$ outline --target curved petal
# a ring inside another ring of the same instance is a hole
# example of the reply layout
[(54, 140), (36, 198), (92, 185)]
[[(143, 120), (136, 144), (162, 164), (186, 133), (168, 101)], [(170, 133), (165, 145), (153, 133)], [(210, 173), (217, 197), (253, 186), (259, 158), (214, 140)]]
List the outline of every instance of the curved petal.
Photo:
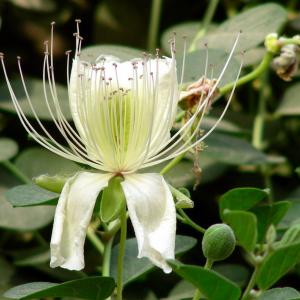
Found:
[(109, 178), (113, 175), (107, 174), (92, 173), (86, 172), (81, 172), (69, 179), (65, 184), (59, 199), (55, 214), (51, 240), (50, 246), (51, 252), (51, 259), (50, 266), (54, 268), (59, 266), (71, 270), (81, 270), (84, 266), (84, 245), (87, 229), (91, 219), (97, 196), (102, 189), (107, 186)]
[(134, 228), (138, 244), (138, 258), (147, 257), (157, 266), (163, 269), (166, 274), (172, 271), (166, 262), (166, 259), (173, 259), (174, 255), (176, 226), (176, 214), (175, 205), (170, 191), (162, 176), (158, 174), (131, 174), (125, 176), (125, 180), (121, 183), (126, 198), (129, 215)]

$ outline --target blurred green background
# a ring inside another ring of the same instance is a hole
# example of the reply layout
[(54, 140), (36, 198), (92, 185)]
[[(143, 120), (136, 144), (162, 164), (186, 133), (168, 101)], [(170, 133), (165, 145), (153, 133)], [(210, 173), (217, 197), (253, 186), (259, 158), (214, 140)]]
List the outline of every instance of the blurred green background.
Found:
[[(193, 171), (193, 161), (191, 156), (184, 160), (165, 177), (176, 187), (188, 187), (195, 203), (195, 208), (187, 212), (198, 223), (206, 227), (219, 221), (217, 202), (220, 195), (232, 188), (240, 186), (250, 186), (262, 188), (271, 188), (274, 200), (293, 200), (293, 206), (280, 225), (282, 229), (300, 218), (300, 193), (299, 178), (295, 170), (300, 164), (300, 92), (299, 71), (294, 77), (292, 82), (284, 82), (270, 69), (266, 79), (259, 78), (239, 88), (236, 93), (230, 109), (221, 125), (207, 141), (207, 148), (199, 155), (199, 162), (202, 169), (200, 184), (194, 190), (195, 177)], [(103, 1), (65, 0), (0, 0), (0, 51), (5, 53), (5, 62), (11, 79), (17, 76), (16, 56), (21, 56), (25, 78), (31, 77), (41, 79), (44, 46), (43, 42), (49, 38), (51, 21), (56, 21), (54, 54), (56, 79), (58, 83), (66, 85), (66, 63), (65, 50), (74, 49), (75, 19), (81, 19), (81, 34), (84, 39), (83, 46), (98, 44), (112, 44), (126, 46), (148, 51), (148, 39), (151, 5), (152, 1), (138, 0), (111, 0)], [(0, 217), (0, 293), (13, 285), (40, 279), (57, 281), (79, 277), (83, 275), (58, 269), (52, 270), (48, 267), (48, 245), (51, 229), (53, 209), (41, 207), (37, 208), (12, 209), (4, 198), (3, 191), (16, 185), (22, 183), (21, 176), (13, 176), (5, 163), (0, 168), (0, 188), (1, 192)], [(10, 153), (1, 160), (10, 159), (20, 172), (29, 178), (44, 173), (54, 174), (62, 170), (71, 172), (79, 168), (75, 164), (58, 158), (37, 146), (27, 135), (10, 106), (2, 72), (0, 78), (0, 138), (9, 138), (15, 142), (0, 144)], [(161, 18), (156, 45), (161, 48), (162, 54), (167, 52), (166, 46), (167, 35), (174, 30), (178, 32), (178, 39), (183, 34), (193, 38), (200, 25), (209, 1), (181, 0), (164, 0), (162, 7)], [(132, 296), (129, 292), (139, 286), (142, 293), (144, 289), (153, 289), (158, 297), (166, 297), (177, 280), (175, 274), (167, 277), (156, 271), (141, 278), (139, 282), (128, 288), (128, 299), (144, 299), (143, 296)], [(214, 15), (212, 27), (241, 12), (268, 2), (264, 1), (237, 1), (221, 0)], [(300, 1), (272, 1), (279, 4), (287, 10), (288, 20), (283, 30), (284, 35), (292, 36), (300, 33)], [(266, 97), (267, 112), (265, 116), (263, 139), (260, 148), (253, 144), (253, 128), (257, 111), (259, 97)], [(264, 54), (262, 43), (252, 48), (243, 72), (247, 73), (258, 65)], [(198, 245), (184, 257), (185, 261), (196, 263), (203, 262), (200, 245)], [(88, 272), (93, 274), (97, 271), (94, 267), (97, 256), (89, 243), (87, 249)], [(300, 265), (295, 272), (283, 280), (280, 284), (288, 282), (290, 286), (296, 286), (299, 281)], [(224, 103), (218, 101), (204, 125), (208, 127), (223, 107)], [(178, 233), (198, 237), (197, 234), (188, 227), (178, 223)], [(247, 278), (248, 267), (242, 266), (237, 272)], [(238, 249), (230, 262), (241, 263)], [(146, 291), (147, 299), (155, 299), (152, 293)], [(53, 124), (46, 119), (47, 126), (52, 128)], [(24, 262), (24, 256), (35, 259)], [(158, 279), (163, 276), (163, 286)]]

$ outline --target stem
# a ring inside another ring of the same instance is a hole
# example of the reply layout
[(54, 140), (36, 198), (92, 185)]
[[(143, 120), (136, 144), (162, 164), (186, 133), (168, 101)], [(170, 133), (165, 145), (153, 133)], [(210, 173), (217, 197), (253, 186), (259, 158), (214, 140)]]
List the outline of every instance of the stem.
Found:
[(105, 248), (102, 242), (98, 237), (91, 226), (89, 226), (87, 232), (87, 236), (90, 241), (97, 250), (102, 254), (105, 252)]
[(31, 183), (31, 181), (28, 177), (28, 176), (23, 173), (20, 169), (16, 167), (16, 165), (12, 163), (8, 160), (4, 161), (2, 161), (1, 164), (16, 177), (22, 182), (27, 183)]
[(206, 261), (204, 268), (210, 270), (212, 268), (214, 261), (210, 259), (207, 258)]
[[(267, 111), (267, 100), (270, 94), (270, 90), (267, 85), (268, 81), (268, 71), (261, 77), (261, 85), (262, 87), (259, 95), (258, 104), (258, 109), (254, 121), (252, 133), (252, 146), (261, 151), (264, 149), (264, 134), (265, 122)], [(260, 165), (259, 169), (264, 178), (265, 185), (270, 191), (270, 195), (269, 199), (271, 203), (273, 196), (272, 193), (272, 183), (268, 165)]]
[[(211, 269), (214, 262), (213, 260), (207, 259), (205, 264), (204, 267), (205, 269), (209, 270)], [(195, 292), (195, 293), (192, 300), (200, 300), (200, 299), (202, 295), (200, 290), (198, 288)]]
[(205, 229), (197, 224), (189, 218), (189, 216), (185, 213), (183, 209), (179, 208), (177, 209), (181, 216), (182, 217), (181, 222), (190, 226), (196, 230), (204, 234), (205, 233)]
[(115, 237), (111, 237), (107, 242), (105, 245), (105, 248), (103, 257), (102, 272), (102, 276), (110, 276), (110, 264), (111, 254), (112, 246), (114, 238)]
[[(251, 72), (243, 76), (237, 81), (236, 86), (237, 87), (242, 85), (250, 81), (251, 81), (261, 75), (268, 67), (273, 57), (273, 53), (269, 52), (266, 52), (263, 59), (256, 69), (255, 69)], [(223, 95), (230, 91), (234, 86), (234, 82), (232, 82), (225, 85), (221, 88), (220, 87), (219, 94), (222, 95)]]
[(121, 224), (120, 239), (118, 257), (117, 276), (117, 300), (122, 300), (123, 280), (123, 261), (125, 254), (126, 237), (127, 231), (127, 225), (126, 210), (126, 206), (122, 211), (120, 215)]
[(202, 295), (199, 289), (196, 289), (195, 293), (192, 300), (199, 300), (200, 299)]
[(300, 39), (287, 38), (283, 39), (285, 40), (279, 41), (280, 45), (283, 45), (281, 46), (285, 45), (292, 44), (300, 46)]
[(219, 2), (219, 0), (210, 0), (202, 22), (200, 30), (198, 32), (192, 42), (189, 48), (188, 52), (191, 52), (196, 50), (196, 44), (199, 39), (204, 36), (205, 32), (206, 33), (209, 26), (215, 13), (217, 7)]
[(184, 158), (185, 154), (186, 153), (183, 153), (179, 155), (170, 161), (160, 172), (161, 175), (163, 175), (168, 172), (175, 166)]
[(147, 41), (148, 49), (151, 53), (152, 52), (155, 50), (159, 27), (161, 15), (162, 0), (152, 0), (152, 5), (151, 9), (150, 22), (148, 36), (148, 43)]
[(259, 150), (263, 150), (264, 146), (263, 141), (263, 137), (265, 121), (266, 109), (266, 102), (267, 98), (265, 86), (267, 81), (267, 75), (266, 72), (262, 78), (261, 83), (262, 88), (259, 96), (258, 105), (258, 110), (254, 121), (252, 139), (252, 144), (255, 148)]
[(259, 266), (258, 263), (255, 267), (254, 272), (253, 272), (250, 280), (247, 286), (241, 299), (242, 300), (247, 300), (251, 291), (254, 286), (256, 282), (256, 278), (259, 270)]

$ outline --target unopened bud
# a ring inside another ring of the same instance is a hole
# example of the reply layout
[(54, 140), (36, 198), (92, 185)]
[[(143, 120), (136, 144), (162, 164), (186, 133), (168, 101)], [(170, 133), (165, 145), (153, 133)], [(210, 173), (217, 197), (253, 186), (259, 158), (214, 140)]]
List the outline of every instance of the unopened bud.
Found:
[(209, 227), (205, 232), (202, 242), (202, 248), (204, 256), (208, 259), (212, 261), (220, 261), (225, 259), (231, 255), (235, 248), (236, 243), (236, 239), (233, 231), (228, 225), (224, 224), (216, 224)]
[(266, 241), (268, 245), (272, 245), (275, 242), (277, 234), (276, 233), (276, 229), (274, 225), (272, 224), (268, 229), (266, 235)]
[(268, 52), (277, 53), (279, 53), (281, 46), (278, 40), (278, 34), (276, 33), (271, 33), (267, 35), (265, 39), (265, 46)]
[(293, 225), (286, 231), (281, 240), (279, 243), (279, 245), (284, 246), (289, 245), (295, 243), (299, 243), (300, 241), (300, 224), (297, 224), (297, 223)]
[(37, 177), (33, 178), (34, 183), (43, 188), (50, 191), (57, 193), (61, 193), (62, 190), (64, 185), (69, 178), (69, 177), (62, 175), (56, 175), (52, 176), (45, 174)]

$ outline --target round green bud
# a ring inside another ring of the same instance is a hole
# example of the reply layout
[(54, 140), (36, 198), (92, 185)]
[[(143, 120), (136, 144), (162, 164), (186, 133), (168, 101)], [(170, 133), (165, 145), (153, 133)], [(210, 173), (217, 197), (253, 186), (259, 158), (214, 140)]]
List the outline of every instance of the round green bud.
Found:
[(278, 34), (276, 33), (271, 33), (266, 36), (265, 41), (264, 43), (267, 50), (268, 51), (272, 53), (279, 53), (281, 47), (278, 41)]
[(204, 256), (208, 259), (214, 261), (220, 261), (225, 259), (231, 255), (236, 245), (236, 241), (234, 233), (232, 229), (228, 225), (224, 224), (216, 224), (209, 227), (205, 232), (202, 242), (202, 248)]

